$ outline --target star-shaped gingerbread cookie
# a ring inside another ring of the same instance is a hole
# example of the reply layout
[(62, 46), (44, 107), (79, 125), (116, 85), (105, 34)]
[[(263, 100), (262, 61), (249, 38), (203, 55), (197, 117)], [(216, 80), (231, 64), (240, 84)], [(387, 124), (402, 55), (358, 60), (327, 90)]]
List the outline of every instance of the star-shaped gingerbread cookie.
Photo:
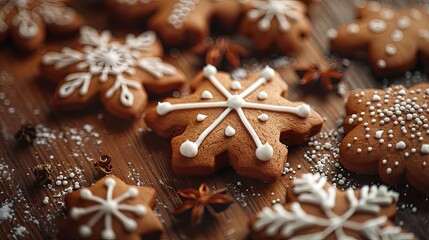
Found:
[(230, 31), (234, 29), (242, 12), (242, 0), (142, 0), (109, 0), (109, 6), (113, 13), (124, 20), (135, 21), (141, 19), (147, 19), (147, 24), (149, 28), (157, 32), (164, 44), (173, 47), (187, 45), (193, 45), (199, 43), (206, 37), (210, 36), (210, 26), (220, 27), (223, 31), (228, 30)]
[(114, 115), (123, 118), (130, 119), (139, 117), (147, 104), (147, 94), (145, 90), (153, 94), (165, 94), (181, 87), (185, 81), (185, 77), (178, 69), (162, 60), (163, 49), (154, 32), (149, 31), (136, 36), (129, 34), (123, 39), (114, 39), (109, 31), (98, 33), (95, 29), (88, 27), (82, 27), (80, 38), (72, 48), (65, 47), (59, 52), (49, 52), (42, 57), (42, 73), (45, 78), (50, 80), (57, 85), (54, 100), (54, 107), (61, 110), (73, 110), (80, 109), (96, 101), (101, 100), (105, 108)]
[(362, 52), (367, 52), (371, 68), (375, 74), (381, 77), (396, 75), (411, 69), (415, 66), (419, 55), (424, 62), (429, 62), (429, 6), (423, 6), (400, 10), (380, 3), (376, 1), (358, 1), (358, 21), (344, 25), (336, 29), (331, 29), (326, 32), (331, 39), (331, 49), (335, 52), (345, 55), (355, 55)]
[(398, 184), (408, 181), (408, 183), (424, 193), (429, 194), (429, 83), (423, 83), (408, 89), (401, 86), (394, 86), (386, 90), (368, 89), (355, 91), (350, 95), (346, 107), (348, 116), (344, 121), (344, 128), (346, 135), (341, 144), (340, 153), (340, 162), (348, 169), (354, 172), (364, 174), (379, 174), (382, 180), (388, 184)]
[(242, 21), (241, 32), (253, 40), (255, 47), (262, 52), (265, 52), (269, 50), (276, 50), (281, 53), (285, 54), (291, 51), (297, 50), (302, 44), (303, 39), (307, 38), (311, 32), (311, 24), (307, 16), (307, 11), (308, 9), (305, 1), (293, 0), (252, 0), (246, 2), (244, 16)]
[(340, 191), (328, 183), (326, 178), (311, 174), (306, 174), (293, 180), (292, 187), (288, 189), (286, 205), (276, 204), (271, 208), (267, 207), (250, 219), (249, 226), (253, 239), (279, 240), (288, 239), (304, 240), (311, 239), (343, 240), (348, 239), (393, 239), (410, 240), (415, 239), (414, 234), (405, 232), (399, 227), (394, 224), (394, 217), (396, 213), (396, 203), (400, 194), (388, 190), (387, 186), (364, 186), (357, 191), (350, 188), (345, 191)]
[(250, 73), (245, 80), (232, 80), (229, 74), (224, 72), (218, 72), (214, 66), (209, 65), (193, 80), (199, 84), (195, 91), (189, 96), (179, 99), (169, 99), (159, 103), (157, 107), (148, 111), (146, 115), (147, 124), (158, 134), (165, 137), (174, 137), (171, 144), (173, 153), (172, 160), (173, 169), (176, 173), (186, 175), (207, 175), (224, 166), (231, 165), (239, 175), (268, 182), (273, 182), (280, 176), (287, 158), (288, 150), (282, 143), (289, 145), (301, 144), (321, 129), (323, 122), (322, 118), (306, 104), (298, 102), (291, 102), (282, 97), (287, 95), (288, 87), (276, 72), (268, 66), (259, 73)]
[(20, 1), (14, 0), (2, 0), (0, 3), (0, 42), (2, 42), (9, 34), (16, 45), (23, 50), (28, 51), (34, 51), (40, 44), (44, 42), (46, 35), (46, 31), (48, 31), (52, 34), (57, 35), (61, 35), (69, 33), (77, 32), (83, 21), (82, 17), (71, 8), (66, 6), (65, 3), (69, 0), (58, 0), (54, 1), (50, 0), (24, 0)]
[(65, 204), (67, 212), (67, 218), (59, 233), (59, 239), (63, 240), (74, 239), (72, 240), (83, 239), (89, 240), (94, 239), (134, 239), (159, 238), (162, 232), (162, 225), (151, 209), (155, 206), (155, 191), (151, 188), (129, 186), (113, 175), (109, 175), (101, 179), (95, 185), (68, 194), (65, 199)]

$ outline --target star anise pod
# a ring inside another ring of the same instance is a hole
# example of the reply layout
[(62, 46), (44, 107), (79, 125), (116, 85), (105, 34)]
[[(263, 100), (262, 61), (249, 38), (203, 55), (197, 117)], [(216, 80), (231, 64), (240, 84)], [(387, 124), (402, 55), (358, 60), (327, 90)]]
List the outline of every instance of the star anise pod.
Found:
[(228, 208), (230, 204), (234, 202), (233, 199), (226, 195), (225, 194), (226, 189), (222, 189), (214, 192), (211, 192), (207, 184), (201, 184), (198, 190), (190, 189), (185, 189), (178, 192), (183, 201), (181, 205), (173, 211), (173, 215), (179, 215), (191, 212), (191, 221), (192, 225), (196, 225), (201, 223), (205, 212), (207, 211), (213, 216), (218, 212), (222, 212)]
[(323, 71), (318, 64), (314, 64), (308, 67), (304, 67), (295, 69), (295, 73), (296, 72), (300, 78), (300, 84), (303, 86), (322, 86), (325, 90), (330, 91), (334, 89), (342, 80), (344, 71), (346, 67), (345, 65), (339, 66), (331, 66), (324, 70)]
[(104, 174), (110, 174), (112, 171), (113, 167), (111, 164), (111, 157), (108, 155), (102, 155), (99, 159), (99, 160), (94, 163), (94, 167), (99, 171), (100, 171)]
[(250, 51), (245, 47), (239, 43), (231, 41), (229, 37), (225, 36), (222, 36), (215, 39), (217, 40), (207, 40), (202, 43), (198, 45), (193, 49), (195, 53), (201, 55), (205, 55), (205, 64), (210, 64), (215, 66), (219, 68), (226, 67), (238, 68), (241, 64), (241, 57), (250, 57)]
[(28, 124), (23, 124), (20, 129), (15, 135), (15, 140), (20, 143), (23, 144), (28, 144), (32, 142), (37, 136), (37, 133), (35, 128), (32, 124), (26, 123)]
[(41, 186), (52, 183), (53, 180), (51, 174), (51, 164), (39, 164), (34, 168), (34, 172), (36, 179), (40, 186)]

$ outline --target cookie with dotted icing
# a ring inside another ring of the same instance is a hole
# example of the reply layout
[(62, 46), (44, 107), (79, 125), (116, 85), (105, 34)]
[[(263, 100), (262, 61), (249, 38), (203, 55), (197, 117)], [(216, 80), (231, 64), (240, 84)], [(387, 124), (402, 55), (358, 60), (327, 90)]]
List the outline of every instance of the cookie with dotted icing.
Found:
[(94, 185), (90, 187), (81, 189), (66, 195), (65, 202), (66, 212), (66, 219), (60, 230), (58, 238), (62, 240), (72, 240), (84, 239), (88, 240), (97, 239), (159, 239), (163, 229), (162, 225), (152, 210), (155, 205), (156, 194), (153, 188), (130, 186), (125, 183), (113, 175), (109, 175), (101, 179)]
[(8, 36), (12, 38), (14, 43), (21, 49), (25, 51), (33, 51), (41, 44), (45, 41), (46, 31), (48, 31), (52, 34), (57, 35), (62, 35), (77, 32), (84, 21), (81, 16), (71, 8), (66, 5), (67, 0), (59, 0), (55, 1), (49, 0), (35, 0), (27, 1), (5, 0), (0, 2), (0, 43)]
[(280, 53), (285, 54), (298, 49), (302, 45), (303, 39), (307, 39), (311, 32), (311, 24), (307, 16), (307, 6), (305, 1), (291, 0), (254, 0), (247, 1), (241, 26), (241, 32), (248, 37), (254, 42), (255, 48), (263, 52), (271, 50), (275, 50)]
[(185, 77), (181, 71), (162, 60), (163, 49), (154, 32), (148, 31), (137, 36), (130, 34), (123, 39), (112, 38), (110, 31), (99, 32), (91, 27), (82, 27), (80, 37), (73, 47), (65, 47), (59, 52), (49, 52), (42, 57), (42, 75), (57, 85), (54, 98), (54, 107), (61, 110), (73, 110), (80, 109), (96, 101), (101, 101), (108, 112), (121, 118), (130, 119), (139, 117), (147, 105), (147, 92), (154, 94), (165, 94), (181, 87), (185, 81)]
[(282, 143), (289, 145), (294, 145), (303, 143), (311, 136), (320, 131), (324, 120), (306, 104), (298, 102), (291, 102), (285, 99), (288, 88), (279, 75), (272, 68), (267, 67), (259, 73), (252, 73), (242, 80), (232, 80), (228, 73), (220, 72), (212, 65), (207, 65), (193, 81), (199, 83), (195, 91), (188, 96), (180, 99), (167, 99), (146, 113), (146, 123), (158, 134), (165, 137), (173, 137), (171, 144), (172, 148), (172, 164), (174, 172), (184, 175), (207, 175), (224, 166), (230, 165), (239, 175), (263, 181), (273, 182), (280, 176), (287, 158), (288, 150)]
[(230, 31), (235, 29), (242, 12), (242, 0), (109, 0), (109, 6), (113, 13), (122, 19), (135, 22), (142, 19), (146, 19), (147, 26), (158, 34), (164, 44), (173, 47), (197, 44), (210, 35), (210, 26), (215, 26), (225, 31)]
[(429, 83), (423, 83), (408, 89), (401, 86), (394, 86), (384, 91), (375, 89), (357, 90), (350, 95), (346, 107), (348, 116), (344, 121), (344, 128), (346, 135), (342, 142), (340, 149), (340, 162), (348, 169), (354, 172), (364, 174), (374, 174), (378, 173), (383, 181), (388, 184), (399, 184), (407, 181), (411, 185), (424, 193), (429, 194)]
[(335, 52), (348, 56), (357, 54), (363, 52), (367, 52), (371, 67), (374, 73), (381, 77), (397, 75), (413, 68), (418, 60), (419, 55), (424, 62), (429, 62), (429, 5), (419, 6), (407, 9), (397, 9), (380, 3), (375, 1), (358, 1), (358, 19), (354, 22), (342, 26), (337, 29), (328, 29), (327, 34), (331, 41), (331, 49)]
[(396, 205), (399, 194), (390, 190), (385, 186), (370, 185), (357, 190), (349, 189), (342, 191), (327, 183), (327, 179), (317, 174), (305, 174), (293, 180), (292, 187), (288, 188), (287, 195), (287, 203), (283, 205), (278, 203), (271, 207), (266, 207), (250, 219), (249, 226), (253, 239), (265, 239), (270, 240), (293, 239), (301, 240), (314, 239), (340, 240), (347, 239), (394, 239), (409, 240), (416, 239), (414, 234), (405, 232), (393, 223), (396, 212)]

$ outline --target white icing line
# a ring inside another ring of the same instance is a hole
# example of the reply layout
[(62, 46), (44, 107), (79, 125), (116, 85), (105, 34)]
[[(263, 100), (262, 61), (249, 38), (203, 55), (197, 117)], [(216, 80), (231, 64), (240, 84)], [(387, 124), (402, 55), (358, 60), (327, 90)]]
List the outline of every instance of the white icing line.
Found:
[(284, 106), (280, 106), (265, 104), (246, 102), (245, 102), (242, 107), (245, 108), (249, 108), (262, 110), (266, 110), (280, 112), (284, 112), (291, 113), (295, 114), (300, 117), (307, 117), (309, 114), (311, 109), (310, 108), (307, 104), (300, 105), (296, 107)]

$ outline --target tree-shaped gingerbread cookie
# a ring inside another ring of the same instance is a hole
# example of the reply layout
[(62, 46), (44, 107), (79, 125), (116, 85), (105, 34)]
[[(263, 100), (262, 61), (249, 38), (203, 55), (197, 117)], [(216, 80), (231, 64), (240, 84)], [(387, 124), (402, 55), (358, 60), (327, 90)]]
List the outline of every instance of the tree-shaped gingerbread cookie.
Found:
[(348, 116), (344, 121), (344, 128), (346, 135), (341, 144), (340, 153), (340, 161), (345, 167), (354, 172), (364, 174), (379, 174), (382, 180), (388, 184), (398, 184), (407, 182), (425, 194), (429, 194), (429, 84), (425, 83), (407, 89), (401, 86), (394, 86), (386, 90), (368, 89), (354, 91), (349, 97), (346, 107)]
[(288, 87), (274, 70), (267, 67), (259, 73), (251, 73), (246, 79), (239, 81), (233, 81), (228, 73), (218, 72), (214, 66), (209, 65), (193, 80), (199, 84), (195, 91), (189, 96), (179, 99), (168, 99), (159, 103), (157, 107), (148, 111), (146, 115), (147, 124), (158, 134), (165, 137), (172, 137), (172, 160), (173, 170), (177, 173), (185, 175), (207, 175), (224, 166), (231, 165), (239, 175), (268, 182), (273, 182), (280, 176), (287, 158), (288, 148), (282, 144), (293, 145), (304, 143), (310, 136), (315, 134), (322, 128), (323, 119), (306, 104), (298, 102), (291, 102), (282, 97), (287, 95)]

